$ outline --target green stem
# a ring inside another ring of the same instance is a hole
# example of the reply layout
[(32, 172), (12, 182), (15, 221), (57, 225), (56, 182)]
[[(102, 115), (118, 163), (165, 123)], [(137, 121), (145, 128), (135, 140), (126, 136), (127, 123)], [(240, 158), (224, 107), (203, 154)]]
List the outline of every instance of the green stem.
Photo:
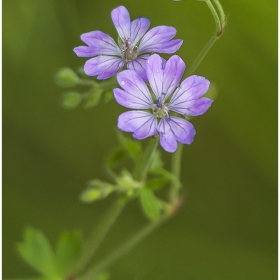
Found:
[(123, 209), (125, 205), (125, 204), (122, 200), (118, 200), (112, 207), (104, 217), (102, 221), (100, 223), (98, 227), (95, 227), (92, 233), (86, 243), (84, 247), (84, 250), (81, 255), (74, 269), (72, 274), (75, 275), (77, 274), (84, 269), (90, 260), (97, 250), (99, 246), (112, 226)]
[[(196, 58), (186, 73), (186, 76), (189, 76), (193, 74), (215, 42), (221, 37), (225, 30), (226, 24), (226, 17), (222, 7), (219, 0), (212, 0), (216, 5), (219, 15), (217, 12), (211, 1), (211, 0), (198, 0), (201, 1), (205, 1), (208, 6), (214, 18), (216, 24), (216, 28), (215, 33), (201, 51)], [(181, 161), (183, 146), (179, 144), (177, 151), (173, 155), (171, 168), (173, 173), (179, 180), (181, 171)], [(178, 184), (173, 184), (170, 193), (170, 198), (172, 202), (176, 201), (179, 197), (180, 185)]]
[(157, 228), (165, 221), (172, 216), (168, 215), (163, 215), (159, 220), (152, 222), (146, 226), (127, 241), (122, 244), (121, 246), (114, 250), (106, 257), (98, 263), (91, 269), (88, 272), (82, 279), (85, 280), (95, 279), (93, 278), (99, 273), (103, 271), (108, 267), (113, 264), (116, 260), (120, 258), (128, 252), (152, 232)]

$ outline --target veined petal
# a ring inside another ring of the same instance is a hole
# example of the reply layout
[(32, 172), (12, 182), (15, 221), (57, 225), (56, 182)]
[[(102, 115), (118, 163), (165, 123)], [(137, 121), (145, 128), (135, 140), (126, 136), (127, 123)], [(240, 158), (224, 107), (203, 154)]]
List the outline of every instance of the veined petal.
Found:
[(124, 65), (124, 61), (120, 58), (119, 58), (112, 56), (97, 56), (86, 61), (84, 68), (85, 73), (90, 76), (97, 76), (97, 79), (101, 79), (100, 80), (109, 78), (116, 74)]
[(117, 79), (119, 84), (124, 90), (118, 89), (114, 89), (114, 95), (117, 102), (121, 105), (128, 108), (135, 109), (148, 109), (153, 106), (153, 102), (149, 91), (147, 86), (143, 80), (135, 71), (129, 70), (124, 70), (117, 75)]
[(140, 53), (152, 52), (165, 53), (172, 53), (178, 50), (184, 41), (180, 40), (174, 40), (170, 41), (176, 34), (176, 29), (172, 27), (168, 26), (159, 26), (154, 28), (153, 28), (149, 31), (146, 34), (142, 39), (139, 46), (138, 51)]
[(133, 137), (137, 139), (143, 139), (154, 135), (157, 134), (157, 128), (156, 130), (157, 122), (156, 117), (153, 115), (147, 112), (143, 111), (129, 111), (121, 114), (118, 119), (118, 128), (123, 131), (128, 132), (133, 132)]
[(130, 17), (128, 10), (123, 6), (120, 6), (116, 8), (111, 12), (111, 17), (119, 36), (122, 39), (126, 38), (127, 39), (131, 38), (130, 37), (130, 30), (131, 26)]
[(173, 117), (167, 118), (163, 118), (159, 124), (157, 130), (159, 131), (160, 135), (160, 142), (162, 146), (166, 151), (170, 152), (174, 152), (177, 148), (177, 141), (184, 144), (191, 144), (196, 133), (196, 132), (192, 124), (186, 120), (182, 118), (171, 116)]
[(146, 66), (147, 60), (149, 57), (149, 55), (142, 55), (131, 61), (127, 64), (127, 69), (136, 71), (141, 77), (144, 81), (148, 81), (147, 75), (146, 72)]
[(87, 44), (89, 46), (82, 46), (74, 48), (74, 52), (80, 57), (90, 57), (95, 56), (100, 54), (109, 55), (117, 55), (121, 56), (121, 51), (113, 39), (113, 38), (106, 34), (100, 31), (93, 31), (91, 32), (85, 33), (81, 35), (81, 40)]
[(130, 38), (131, 44), (134, 45), (141, 39), (148, 29), (150, 25), (150, 21), (148, 18), (144, 17), (141, 17), (136, 19), (131, 22), (131, 29), (130, 34), (131, 32)]
[(172, 97), (168, 106), (169, 109), (179, 113), (184, 114), (191, 116), (195, 116), (200, 115), (206, 112), (209, 107), (211, 106), (212, 100), (208, 98), (204, 97), (205, 98), (200, 98), (200, 96), (204, 95), (207, 91), (209, 87), (210, 83), (206, 78), (199, 76), (194, 75), (189, 77), (183, 81), (178, 89), (177, 89)]
[(163, 92), (163, 71), (165, 63), (163, 61), (165, 60), (155, 53), (148, 58), (146, 66), (146, 72), (150, 85), (153, 90), (154, 93), (157, 98), (161, 97), (161, 96)]
[(166, 94), (166, 98), (173, 92), (179, 83), (182, 77), (186, 67), (184, 62), (179, 56), (175, 55), (172, 55), (166, 63), (163, 73), (163, 92)]

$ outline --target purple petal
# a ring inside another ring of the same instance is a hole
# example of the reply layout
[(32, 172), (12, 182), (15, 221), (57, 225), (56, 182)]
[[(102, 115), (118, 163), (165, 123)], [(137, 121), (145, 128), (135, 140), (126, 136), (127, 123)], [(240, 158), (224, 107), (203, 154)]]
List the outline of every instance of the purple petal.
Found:
[(124, 70), (117, 75), (117, 79), (119, 84), (124, 90), (118, 89), (114, 89), (114, 95), (117, 102), (121, 105), (128, 108), (135, 109), (148, 109), (152, 107), (153, 103), (149, 90), (147, 86), (143, 80), (135, 71), (129, 70)]
[(172, 97), (168, 106), (169, 109), (181, 114), (185, 114), (191, 116), (195, 116), (200, 115), (206, 112), (211, 105), (211, 103), (214, 101), (205, 97), (200, 99), (200, 96), (204, 95), (207, 91), (209, 87), (210, 83), (206, 78), (199, 76), (194, 75), (189, 77), (183, 81), (178, 89), (177, 89)]
[(173, 55), (166, 63), (164, 70), (163, 81), (163, 94), (164, 92), (166, 94), (166, 98), (173, 92), (179, 83), (185, 70), (185, 64), (183, 60), (178, 56), (177, 55)]
[(148, 29), (150, 25), (150, 21), (149, 19), (144, 17), (141, 17), (136, 19), (131, 22), (131, 31), (130, 40), (132, 45), (138, 44), (137, 43), (146, 32)]
[(133, 137), (137, 139), (143, 139), (154, 135), (158, 133), (157, 132), (156, 128), (157, 124), (156, 117), (153, 115), (147, 112), (143, 111), (129, 111), (121, 114), (118, 119), (118, 128), (123, 131), (128, 132), (133, 132)]
[(127, 39), (131, 38), (130, 37), (130, 30), (131, 26), (130, 17), (128, 10), (123, 6), (120, 6), (116, 8), (111, 12), (111, 17), (119, 36), (122, 39), (126, 38)]
[(177, 148), (177, 141), (182, 143), (185, 144), (191, 144), (196, 133), (196, 132), (192, 124), (184, 119), (177, 117), (171, 116), (173, 117), (167, 118), (163, 118), (159, 124), (157, 130), (159, 131), (160, 135), (160, 142), (162, 146), (166, 151), (170, 152), (174, 152)]
[(162, 95), (163, 91), (163, 72), (164, 65), (163, 60), (159, 55), (155, 54), (152, 54), (147, 61), (146, 67), (146, 71), (149, 82), (152, 89), (157, 98), (158, 98)]
[(179, 49), (183, 42), (182, 40), (174, 40), (170, 41), (176, 34), (176, 29), (172, 27), (168, 26), (159, 26), (154, 28), (153, 28), (148, 32), (146, 34), (142, 39), (139, 46), (138, 51), (140, 53), (152, 52), (165, 53), (173, 53), (177, 51)]
[(86, 43), (88, 46), (81, 46), (74, 48), (74, 52), (80, 57), (90, 57), (95, 56), (100, 54), (109, 55), (117, 55), (121, 56), (122, 55), (120, 49), (112, 38), (108, 35), (100, 31), (93, 31), (81, 35), (81, 37), (82, 41)]
[(146, 66), (147, 60), (149, 57), (149, 55), (142, 55), (131, 61), (127, 64), (127, 69), (129, 69), (135, 71), (141, 76), (144, 81), (148, 81), (147, 75), (146, 72)]
[(90, 76), (97, 76), (97, 79), (106, 79), (111, 77), (117, 73), (124, 65), (124, 61), (120, 58), (115, 57), (111, 56), (97, 56), (86, 61), (84, 68), (85, 73)]

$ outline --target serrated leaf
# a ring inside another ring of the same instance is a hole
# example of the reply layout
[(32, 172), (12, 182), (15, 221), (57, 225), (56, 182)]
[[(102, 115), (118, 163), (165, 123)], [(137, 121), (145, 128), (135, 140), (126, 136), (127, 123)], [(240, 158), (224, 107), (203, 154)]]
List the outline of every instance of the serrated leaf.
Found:
[(157, 220), (159, 218), (160, 214), (161, 207), (157, 199), (154, 194), (151, 190), (146, 188), (142, 188), (140, 192), (140, 199), (141, 205), (147, 217), (153, 220)]
[(82, 243), (81, 236), (78, 232), (68, 233), (66, 232), (60, 235), (56, 249), (55, 256), (56, 271), (58, 275), (62, 277), (66, 276), (70, 271), (81, 249)]
[(117, 133), (118, 139), (123, 148), (124, 148), (133, 159), (136, 159), (139, 154), (140, 154), (141, 150), (141, 142), (139, 141), (135, 141), (125, 136), (118, 130), (117, 129)]
[(87, 203), (102, 199), (106, 197), (112, 192), (115, 190), (115, 187), (112, 185), (108, 183), (98, 180), (93, 180), (89, 182), (86, 190), (82, 193), (80, 197), (83, 202), (87, 202)]
[(31, 228), (26, 228), (24, 235), (24, 241), (18, 244), (18, 250), (22, 258), (31, 266), (39, 272), (45, 276), (50, 278), (55, 276), (55, 272), (54, 259), (54, 255), (48, 240), (42, 232)]
[(145, 184), (145, 188), (147, 188), (151, 190), (157, 190), (161, 188), (169, 181), (168, 178), (164, 177), (160, 177), (162, 178), (154, 178), (150, 180)]

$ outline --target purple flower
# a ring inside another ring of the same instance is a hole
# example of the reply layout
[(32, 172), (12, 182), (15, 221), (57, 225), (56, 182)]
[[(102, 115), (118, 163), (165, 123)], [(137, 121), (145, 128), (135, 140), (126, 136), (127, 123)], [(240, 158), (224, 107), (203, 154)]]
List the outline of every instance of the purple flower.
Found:
[(134, 71), (128, 70), (124, 70), (117, 75), (117, 80), (122, 89), (117, 88), (113, 90), (116, 101), (123, 106), (135, 110), (122, 113), (118, 119), (118, 128), (123, 131), (133, 133), (133, 137), (137, 139), (143, 139), (155, 135), (159, 133), (161, 146), (168, 152), (175, 152), (178, 146), (177, 142), (185, 144), (192, 144), (196, 132), (192, 124), (183, 117), (186, 116), (197, 116), (206, 112), (211, 105), (212, 100), (203, 96), (208, 90), (210, 83), (206, 78), (199, 76), (193, 75), (187, 78), (179, 85), (179, 83), (185, 70), (185, 64), (179, 56), (175, 55), (170, 58), (167, 62), (155, 53), (148, 58), (146, 67), (147, 75), (151, 90), (146, 84), (140, 75)]
[(153, 28), (147, 33), (150, 23), (149, 18), (141, 17), (131, 21), (129, 13), (125, 7), (120, 6), (111, 11), (111, 17), (119, 36), (119, 45), (108, 35), (100, 31), (93, 31), (81, 35), (81, 40), (88, 45), (74, 48), (74, 52), (80, 57), (94, 57), (86, 61), (84, 68), (86, 74), (90, 76), (97, 76), (98, 79), (106, 79), (111, 77), (117, 73), (125, 64), (128, 69), (135, 70), (145, 80), (147, 79), (145, 69), (146, 62), (151, 52), (162, 53), (174, 53), (179, 49), (183, 42), (182, 40), (171, 40), (176, 34), (176, 29), (169, 26), (160, 26)]

